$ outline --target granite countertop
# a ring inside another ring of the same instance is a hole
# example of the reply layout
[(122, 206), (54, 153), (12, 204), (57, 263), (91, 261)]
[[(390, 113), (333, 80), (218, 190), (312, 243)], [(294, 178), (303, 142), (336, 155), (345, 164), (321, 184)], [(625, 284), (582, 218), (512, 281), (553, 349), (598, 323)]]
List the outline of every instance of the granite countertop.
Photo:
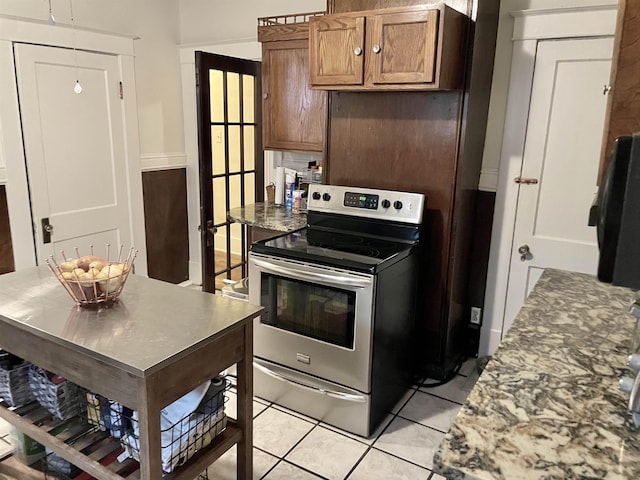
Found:
[(228, 218), (236, 222), (256, 227), (285, 232), (291, 232), (306, 227), (307, 223), (306, 213), (293, 214), (292, 210), (286, 209), (284, 205), (277, 205), (263, 202), (243, 206), (231, 209), (228, 213)]
[(450, 479), (640, 479), (640, 432), (631, 428), (626, 409), (628, 397), (618, 389), (618, 382), (625, 372), (626, 358), (630, 352), (635, 318), (627, 312), (636, 295), (634, 291), (601, 283), (594, 276), (546, 269), (509, 331), (477, 382), (434, 457), (434, 470)]

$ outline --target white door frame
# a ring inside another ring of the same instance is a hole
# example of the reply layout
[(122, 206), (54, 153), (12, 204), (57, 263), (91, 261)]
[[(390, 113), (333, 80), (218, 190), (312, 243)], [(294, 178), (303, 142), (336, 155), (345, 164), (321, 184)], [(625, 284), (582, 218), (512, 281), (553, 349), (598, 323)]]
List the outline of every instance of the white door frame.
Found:
[(21, 125), (14, 65), (13, 42), (32, 43), (47, 46), (88, 50), (117, 56), (124, 87), (124, 96), (121, 113), (123, 119), (128, 189), (130, 193), (129, 206), (131, 234), (130, 244), (139, 250), (136, 263), (136, 273), (147, 276), (147, 263), (138, 126), (134, 60), (134, 37), (81, 28), (72, 29), (69, 25), (58, 24), (51, 26), (47, 22), (6, 16), (0, 16), (0, 103), (0, 175), (4, 169), (4, 179), (0, 176), (0, 180), (6, 181), (7, 199), (15, 266), (16, 270), (37, 265), (31, 220), (30, 204), (21, 129)]
[(617, 3), (599, 6), (535, 10), (525, 10), (510, 12), (513, 19), (513, 49), (502, 144), (487, 277), (484, 310), (484, 322), (481, 330), (479, 355), (490, 355), (497, 349), (503, 334), (505, 306), (519, 186), (512, 181), (521, 171), (528, 118), (529, 106), (538, 40), (550, 39), (612, 36), (616, 31)]

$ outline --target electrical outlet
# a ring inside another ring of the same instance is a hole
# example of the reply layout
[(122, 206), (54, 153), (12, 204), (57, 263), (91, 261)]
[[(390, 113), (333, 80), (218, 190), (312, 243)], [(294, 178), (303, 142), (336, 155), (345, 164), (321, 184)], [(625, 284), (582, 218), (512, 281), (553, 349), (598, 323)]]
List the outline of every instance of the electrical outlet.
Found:
[(470, 323), (479, 325), (481, 322), (481, 308), (477, 307), (471, 307)]

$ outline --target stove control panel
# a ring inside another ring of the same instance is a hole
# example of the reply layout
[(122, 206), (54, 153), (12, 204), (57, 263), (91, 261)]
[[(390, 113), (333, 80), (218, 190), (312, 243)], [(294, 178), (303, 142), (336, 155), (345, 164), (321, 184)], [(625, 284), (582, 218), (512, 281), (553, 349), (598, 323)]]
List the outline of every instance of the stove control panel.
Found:
[(308, 195), (308, 211), (313, 211), (349, 215), (418, 224), (422, 223), (422, 217), (426, 202), (426, 198), (423, 194), (364, 188), (332, 185), (310, 184)]
[(360, 193), (346, 192), (344, 195), (344, 206), (358, 208), (377, 210), (379, 200), (379, 196), (374, 194)]

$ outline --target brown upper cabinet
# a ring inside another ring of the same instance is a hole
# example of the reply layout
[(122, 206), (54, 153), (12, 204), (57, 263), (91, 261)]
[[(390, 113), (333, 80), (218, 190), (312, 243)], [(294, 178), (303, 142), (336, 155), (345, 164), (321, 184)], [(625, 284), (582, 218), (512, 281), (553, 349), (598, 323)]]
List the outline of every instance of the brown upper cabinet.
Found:
[(449, 90), (461, 88), (464, 56), (463, 43), (466, 16), (443, 4), (439, 5), (397, 8), (356, 12), (315, 17), (309, 20), (309, 46), (310, 82), (313, 89), (340, 90)]
[[(327, 92), (312, 90), (309, 83), (308, 21), (290, 24), (278, 23), (288, 20), (289, 16), (260, 19), (264, 24), (258, 27), (258, 40), (262, 42), (263, 142), (263, 149), (274, 150), (310, 152), (323, 152), (327, 117)], [(303, 21), (307, 19), (303, 16), (313, 14), (301, 14)]]

